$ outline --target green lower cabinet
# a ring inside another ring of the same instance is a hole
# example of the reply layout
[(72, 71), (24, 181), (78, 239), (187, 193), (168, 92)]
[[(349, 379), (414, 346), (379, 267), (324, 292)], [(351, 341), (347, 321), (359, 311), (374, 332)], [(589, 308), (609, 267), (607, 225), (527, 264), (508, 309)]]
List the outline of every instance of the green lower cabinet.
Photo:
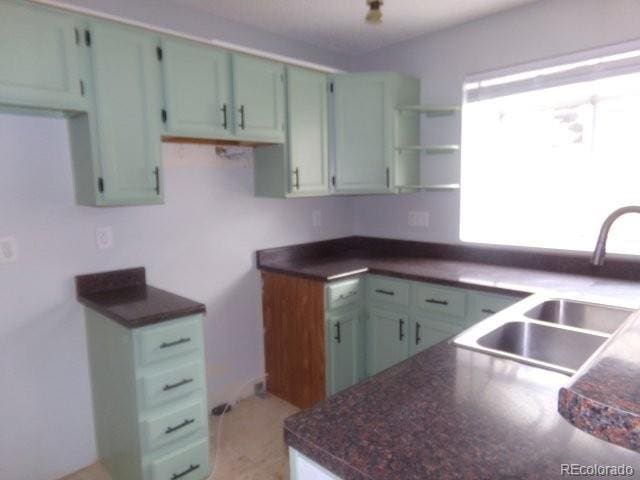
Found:
[(203, 480), (210, 475), (209, 454), (209, 439), (202, 326), (202, 315), (189, 316), (135, 329), (128, 329), (88, 308), (86, 312), (88, 346), (97, 450), (99, 456), (113, 479), (140, 480), (170, 480), (174, 479)]
[(361, 379), (360, 366), (361, 339), (360, 316), (359, 311), (355, 310), (347, 313), (328, 315), (326, 336), (328, 345), (326, 374), (327, 380), (327, 395), (331, 395), (356, 383)]
[(420, 316), (412, 316), (410, 324), (411, 324), (410, 354), (412, 355), (424, 350), (446, 339), (463, 331), (466, 327), (450, 319), (440, 318), (432, 318)]
[(59, 110), (86, 110), (87, 102), (81, 82), (79, 59), (85, 52), (80, 18), (74, 15), (56, 12), (50, 9), (25, 2), (16, 2), (9, 0), (0, 0), (0, 104), (11, 106)]
[(377, 308), (370, 308), (367, 321), (367, 374), (373, 375), (409, 357), (409, 323), (407, 315), (384, 310)]

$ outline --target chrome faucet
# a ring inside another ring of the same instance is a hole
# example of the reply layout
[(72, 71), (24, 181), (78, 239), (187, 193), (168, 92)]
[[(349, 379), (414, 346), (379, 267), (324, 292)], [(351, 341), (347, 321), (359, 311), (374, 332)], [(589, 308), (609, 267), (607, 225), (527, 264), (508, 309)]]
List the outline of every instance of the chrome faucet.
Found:
[(611, 213), (605, 220), (602, 225), (596, 245), (591, 260), (591, 264), (595, 266), (602, 266), (604, 262), (604, 258), (606, 254), (606, 244), (610, 228), (615, 221), (621, 216), (628, 213), (640, 213), (640, 206), (627, 206), (618, 209)]

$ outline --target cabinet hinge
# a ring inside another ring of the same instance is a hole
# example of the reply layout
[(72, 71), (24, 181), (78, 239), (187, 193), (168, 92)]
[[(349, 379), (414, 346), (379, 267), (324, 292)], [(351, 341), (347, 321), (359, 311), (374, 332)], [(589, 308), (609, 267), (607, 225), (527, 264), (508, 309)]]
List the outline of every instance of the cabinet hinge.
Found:
[(85, 30), (85, 43), (87, 47), (91, 46), (91, 34), (89, 30)]
[(336, 177), (335, 175), (331, 177), (331, 183), (334, 188), (336, 185)]
[(167, 122), (167, 113), (166, 109), (162, 109), (161, 114), (162, 122), (165, 123)]
[(80, 34), (78, 28), (74, 28), (75, 40), (75, 42), (78, 46), (80, 43)]
[(156, 50), (158, 61), (162, 61), (163, 59), (163, 51), (161, 47), (159, 45)]
[(102, 177), (99, 177), (98, 180), (98, 189), (100, 193), (104, 192), (104, 181)]
[(80, 85), (80, 90), (81, 96), (85, 97), (85, 88), (83, 80), (81, 80), (79, 81)]

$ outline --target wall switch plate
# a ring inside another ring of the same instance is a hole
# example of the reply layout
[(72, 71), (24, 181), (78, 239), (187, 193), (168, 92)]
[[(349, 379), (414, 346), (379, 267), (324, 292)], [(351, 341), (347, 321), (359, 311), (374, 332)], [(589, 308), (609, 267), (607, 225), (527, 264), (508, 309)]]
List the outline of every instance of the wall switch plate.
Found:
[(96, 238), (96, 244), (97, 248), (101, 250), (113, 248), (114, 242), (114, 238), (113, 231), (112, 227), (108, 226), (102, 227), (97, 227), (95, 232)]
[(410, 227), (414, 227), (427, 228), (429, 224), (429, 213), (426, 211), (409, 211), (408, 224)]
[(315, 227), (321, 227), (322, 225), (322, 211), (320, 210), (313, 210), (312, 215), (312, 226)]
[(15, 237), (10, 236), (6, 237), (0, 238), (0, 263), (12, 263), (18, 261), (18, 246)]

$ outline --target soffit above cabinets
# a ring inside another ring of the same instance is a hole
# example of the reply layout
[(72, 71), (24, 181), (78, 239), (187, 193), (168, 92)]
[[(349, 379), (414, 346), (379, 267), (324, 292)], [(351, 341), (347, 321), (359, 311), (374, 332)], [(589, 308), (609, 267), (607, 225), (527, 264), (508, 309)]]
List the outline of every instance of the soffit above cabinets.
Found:
[(383, 7), (383, 24), (370, 25), (363, 22), (367, 9), (365, 0), (268, 0), (161, 0), (239, 22), (323, 48), (353, 56), (363, 54), (382, 47), (518, 6), (536, 1), (531, 0), (385, 0)]

